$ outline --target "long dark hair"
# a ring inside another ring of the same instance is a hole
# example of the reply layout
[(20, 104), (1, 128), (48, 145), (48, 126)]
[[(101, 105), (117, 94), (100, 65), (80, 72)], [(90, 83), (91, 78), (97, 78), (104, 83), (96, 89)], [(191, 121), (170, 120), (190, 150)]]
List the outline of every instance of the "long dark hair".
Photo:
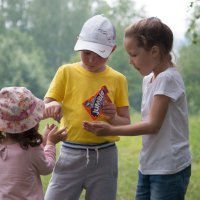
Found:
[(33, 128), (21, 133), (14, 133), (16, 134), (6, 133), (0, 132), (0, 138), (1, 140), (7, 137), (8, 134), (8, 137), (20, 144), (21, 148), (26, 150), (30, 147), (28, 146), (34, 147), (39, 146), (42, 142), (42, 136), (39, 134), (37, 126), (35, 127), (33, 127)]

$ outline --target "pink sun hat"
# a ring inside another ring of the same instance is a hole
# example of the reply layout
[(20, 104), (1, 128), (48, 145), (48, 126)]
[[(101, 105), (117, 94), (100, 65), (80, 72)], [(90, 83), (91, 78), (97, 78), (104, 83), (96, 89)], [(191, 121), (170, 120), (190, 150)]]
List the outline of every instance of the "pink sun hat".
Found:
[(24, 87), (5, 87), (0, 90), (0, 131), (10, 133), (21, 133), (26, 131), (36, 126), (40, 121), (43, 117), (43, 113), (45, 108), (44, 102), (40, 99), (34, 96), (31, 91)]

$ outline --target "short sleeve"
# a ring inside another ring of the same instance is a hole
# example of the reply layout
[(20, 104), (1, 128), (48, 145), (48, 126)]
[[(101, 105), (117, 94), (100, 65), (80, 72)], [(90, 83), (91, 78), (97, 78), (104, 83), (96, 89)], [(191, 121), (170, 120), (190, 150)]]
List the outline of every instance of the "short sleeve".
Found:
[(178, 73), (175, 72), (174, 74), (170, 73), (165, 74), (161, 74), (161, 76), (158, 76), (156, 81), (155, 82), (155, 86), (154, 95), (164, 95), (169, 97), (173, 100), (171, 101), (178, 101), (176, 100), (180, 98), (179, 97), (185, 94), (185, 91), (183, 81), (181, 77)]
[(118, 80), (116, 92), (116, 103), (117, 107), (129, 106), (128, 97), (128, 85), (127, 80), (125, 76), (121, 76), (119, 80)]
[(64, 97), (64, 93), (66, 85), (65, 82), (66, 82), (64, 66), (60, 66), (62, 67), (59, 67), (51, 83), (45, 96), (46, 97), (52, 98), (60, 102), (62, 102), (62, 101)]

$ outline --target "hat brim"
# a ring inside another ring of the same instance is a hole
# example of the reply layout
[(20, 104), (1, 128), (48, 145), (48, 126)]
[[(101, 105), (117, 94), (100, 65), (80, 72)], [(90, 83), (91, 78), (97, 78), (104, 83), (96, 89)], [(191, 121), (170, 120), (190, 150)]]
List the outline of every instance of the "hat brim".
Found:
[(5, 120), (1, 119), (0, 122), (0, 130), (3, 132), (12, 133), (12, 134), (25, 132), (26, 131), (36, 126), (43, 118), (44, 111), (45, 107), (44, 102), (40, 99), (35, 97), (36, 106), (34, 110), (26, 119), (18, 121), (12, 121), (12, 122)]
[(112, 46), (108, 46), (97, 43), (86, 41), (85, 41), (78, 39), (76, 44), (75, 45), (74, 49), (75, 51), (88, 50), (94, 52), (103, 58), (108, 58), (111, 53), (113, 49), (113, 47)]

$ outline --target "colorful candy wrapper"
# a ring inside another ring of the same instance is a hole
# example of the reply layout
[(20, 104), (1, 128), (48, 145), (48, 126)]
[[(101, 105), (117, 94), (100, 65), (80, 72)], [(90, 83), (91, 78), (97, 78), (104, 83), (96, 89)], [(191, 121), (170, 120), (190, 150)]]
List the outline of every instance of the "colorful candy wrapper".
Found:
[(103, 103), (106, 102), (111, 102), (111, 101), (108, 95), (107, 96), (108, 90), (106, 86), (102, 86), (98, 92), (93, 96), (91, 97), (82, 104), (83, 106), (89, 114), (93, 120), (95, 120), (100, 116), (102, 115), (102, 111)]

